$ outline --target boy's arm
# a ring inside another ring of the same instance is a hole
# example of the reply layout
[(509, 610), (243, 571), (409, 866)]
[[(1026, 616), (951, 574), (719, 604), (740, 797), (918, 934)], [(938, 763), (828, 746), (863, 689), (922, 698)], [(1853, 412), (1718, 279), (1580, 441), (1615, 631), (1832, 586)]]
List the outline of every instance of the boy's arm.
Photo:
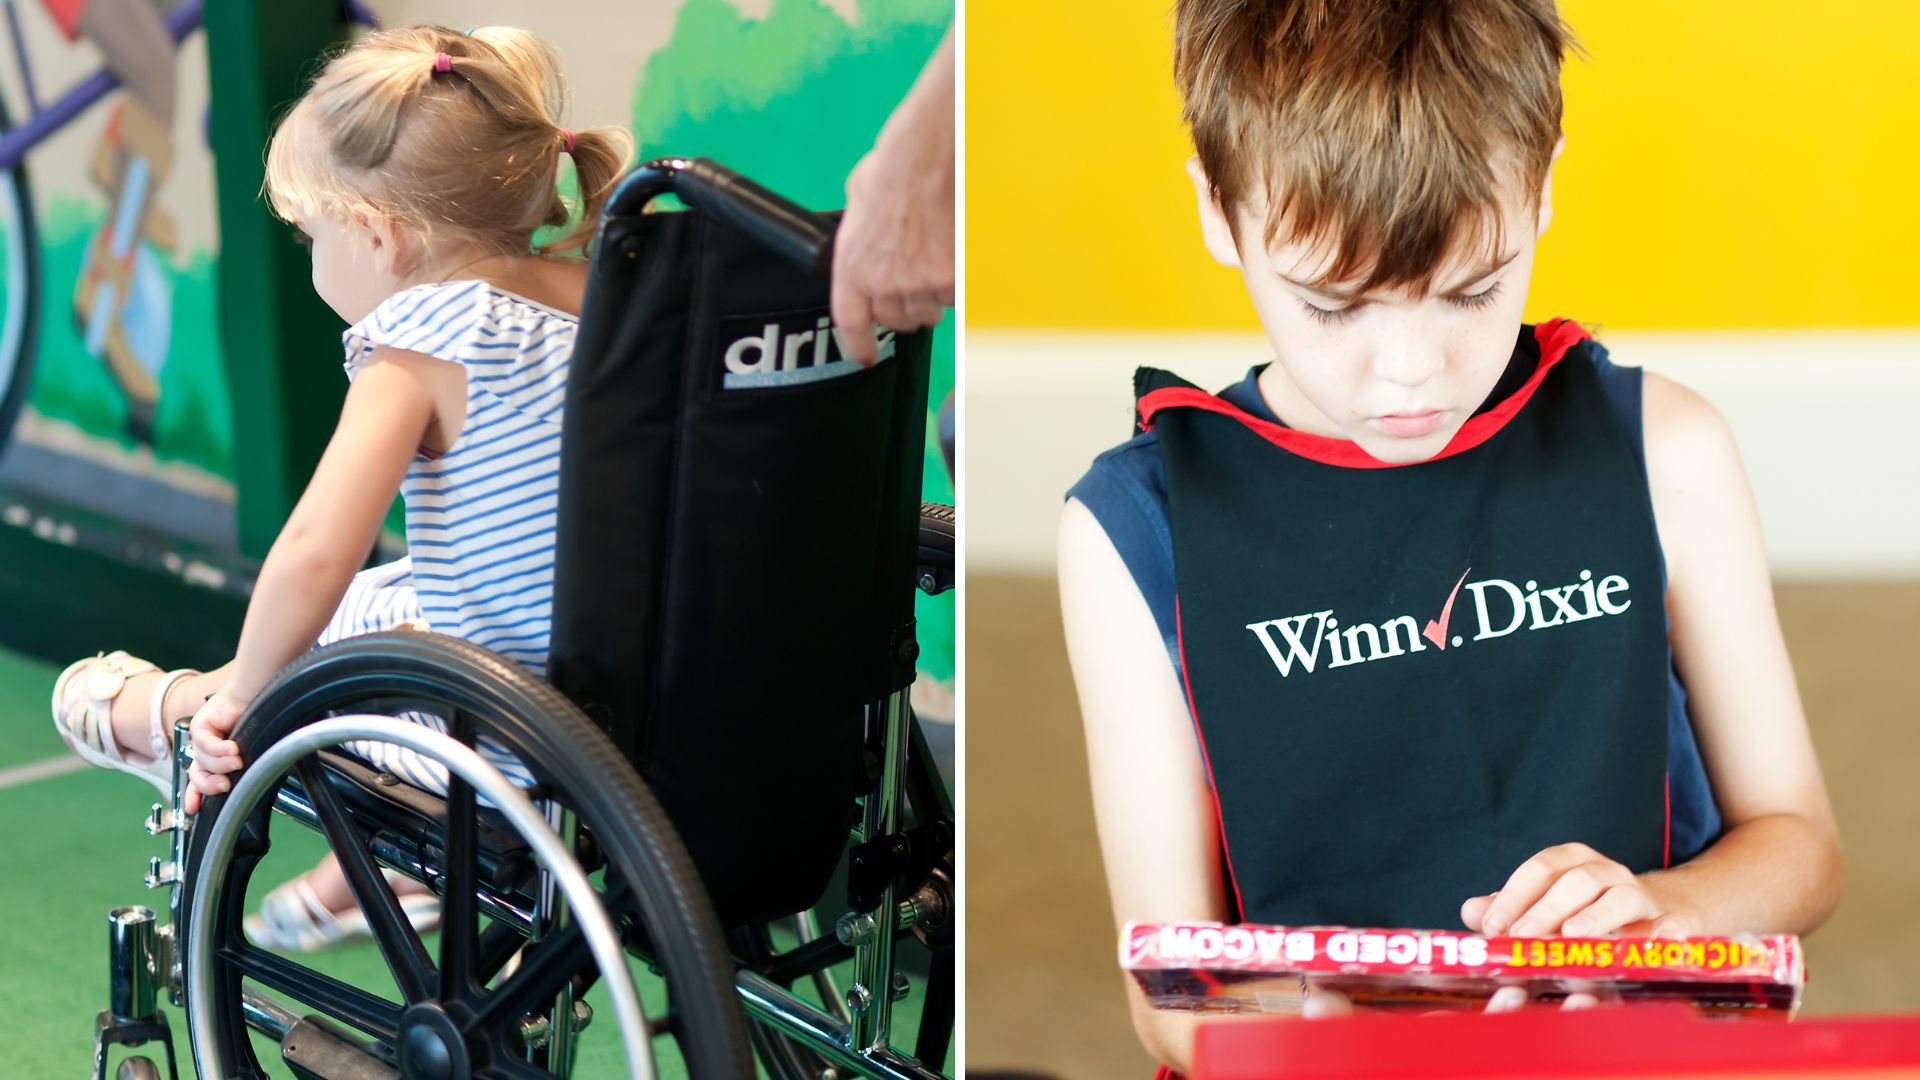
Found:
[[(1102, 526), (1081, 502), (1069, 499), (1062, 516), (1058, 540), (1058, 571), (1067, 644), (1085, 727), (1096, 819), (1116, 921), (1225, 921), (1227, 913), (1214, 808), (1185, 698), (1150, 610)], [(1194, 1014), (1152, 1010), (1132, 979), (1126, 979), (1135, 1029), (1150, 1054), (1184, 1072), (1191, 1054)]]
[(1696, 393), (1659, 375), (1643, 375), (1643, 407), (1650, 486), (1668, 565), (1672, 649), (1688, 693), (1695, 732), (1726, 827), (1724, 837), (1692, 861), (1657, 876), (1661, 887), (1701, 913), (1708, 928), (1807, 933), (1826, 921), (1841, 899), (1843, 869), (1836, 829), (1776, 612), (1757, 512), (1732, 433), (1716, 409)]
[(1643, 384), (1643, 419), (1650, 491), (1668, 571), (1668, 604), (1674, 660), (1688, 691), (1691, 719), (1726, 830), (1719, 841), (1684, 865), (1633, 877), (1601, 854), (1572, 845), (1540, 853), (1521, 867), (1498, 895), (1470, 900), (1462, 914), (1471, 929), (1555, 934), (1576, 913), (1582, 917), (1567, 933), (1599, 933), (1621, 927), (1669, 932), (1810, 932), (1830, 916), (1841, 896), (1843, 871), (1836, 830), (1777, 618), (1755, 506), (1732, 434), (1714, 407), (1691, 391), (1658, 375), (1645, 374)]

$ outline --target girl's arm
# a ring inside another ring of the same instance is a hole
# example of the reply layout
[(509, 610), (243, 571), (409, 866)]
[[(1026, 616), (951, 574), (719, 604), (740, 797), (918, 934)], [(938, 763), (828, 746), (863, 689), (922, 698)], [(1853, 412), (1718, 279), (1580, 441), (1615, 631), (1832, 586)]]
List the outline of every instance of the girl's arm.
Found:
[[(1095, 814), (1116, 921), (1224, 921), (1228, 914), (1214, 807), (1185, 698), (1149, 608), (1103, 528), (1083, 504), (1070, 499), (1062, 515), (1058, 547), (1058, 571), (1067, 644), (1086, 732)], [(1162, 1062), (1184, 1072), (1190, 1062), (1194, 1014), (1153, 1010), (1130, 978), (1127, 983), (1134, 1025), (1145, 1047)]]
[(1836, 829), (1777, 618), (1756, 510), (1732, 434), (1716, 410), (1697, 394), (1658, 375), (1645, 374), (1643, 412), (1649, 484), (1669, 577), (1668, 604), (1674, 660), (1688, 691), (1691, 718), (1726, 831), (1716, 843), (1684, 865), (1634, 877), (1599, 853), (1573, 846), (1548, 850), (1527, 861), (1495, 898), (1474, 898), (1463, 913), (1471, 929), (1533, 933), (1599, 933), (1619, 927), (1652, 928), (1659, 932), (1810, 932), (1831, 915), (1842, 893), (1843, 869)]
[(406, 351), (379, 346), (351, 385), (334, 433), (308, 485), (265, 559), (251, 598), (228, 681), (196, 712), (190, 727), (195, 756), (184, 808), (197, 813), (202, 797), (229, 790), (228, 774), (243, 767), (238, 746), (229, 737), (246, 706), (279, 670), (311, 648), (344, 597), (350, 581), (366, 561), (387, 512), (452, 380), (464, 380), (464, 372), (449, 362)]
[(249, 604), (231, 678), (222, 691), (234, 704), (245, 705), (284, 667), (310, 649), (336, 610), (353, 576), (364, 566), (386, 514), (435, 414), (431, 364), (445, 366), (448, 362), (400, 350), (379, 348), (357, 375), (346, 396), (339, 423), (309, 483), (266, 558)]

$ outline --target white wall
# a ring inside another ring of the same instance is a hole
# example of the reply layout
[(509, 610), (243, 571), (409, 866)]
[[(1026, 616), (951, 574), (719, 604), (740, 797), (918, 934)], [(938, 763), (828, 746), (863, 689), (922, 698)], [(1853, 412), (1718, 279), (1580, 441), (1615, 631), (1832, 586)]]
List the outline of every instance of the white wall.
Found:
[[(1736, 433), (1754, 486), (1776, 579), (1803, 581), (1920, 578), (1920, 486), (1913, 463), (1920, 450), (1920, 331), (1608, 333), (1603, 336), (1616, 363), (1644, 365), (1694, 388), (1720, 407)], [(968, 335), (963, 379), (964, 534), (969, 572), (1051, 572), (1054, 528), (1062, 496), (1097, 453), (1127, 438), (1131, 423), (1131, 371), (1142, 364), (1168, 368), (1209, 389), (1227, 385), (1267, 356), (1265, 342), (1256, 334), (1096, 334), (973, 330)]]

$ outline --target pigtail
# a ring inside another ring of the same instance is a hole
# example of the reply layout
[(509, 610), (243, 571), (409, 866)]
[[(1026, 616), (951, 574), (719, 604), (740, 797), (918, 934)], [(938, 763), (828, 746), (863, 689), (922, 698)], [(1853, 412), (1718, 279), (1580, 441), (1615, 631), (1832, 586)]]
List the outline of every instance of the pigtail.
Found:
[[(574, 133), (574, 144), (570, 154), (574, 164), (579, 198), (578, 219), (567, 233), (543, 249), (548, 253), (586, 254), (596, 228), (601, 211), (627, 170), (633, 156), (634, 140), (628, 132), (618, 127), (602, 126)], [(562, 203), (560, 225), (573, 218)]]

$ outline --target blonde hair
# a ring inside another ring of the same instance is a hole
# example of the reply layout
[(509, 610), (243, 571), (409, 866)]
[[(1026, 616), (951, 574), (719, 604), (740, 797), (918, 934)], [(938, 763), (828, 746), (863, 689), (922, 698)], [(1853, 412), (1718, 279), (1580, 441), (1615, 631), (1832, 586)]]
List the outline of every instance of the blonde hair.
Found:
[(1359, 289), (1412, 286), (1423, 292), (1463, 242), (1476, 238), (1495, 252), (1504, 244), (1497, 182), (1505, 172), (1521, 183), (1529, 206), (1535, 209), (1561, 132), (1560, 65), (1573, 40), (1551, 0), (1178, 0), (1175, 17), (1175, 74), (1197, 155), (1228, 218), (1258, 190), (1267, 197), (1263, 241), (1301, 242), (1334, 255), (1323, 279), (1343, 283), (1365, 274)]
[[(569, 136), (557, 123), (566, 94), (555, 56), (541, 40), (518, 28), (491, 27), (460, 33), (441, 26), (415, 26), (370, 32), (327, 63), (303, 98), (281, 119), (269, 143), (264, 191), (274, 214), (293, 223), (315, 214), (377, 217), (414, 231), (426, 244), (454, 238), (500, 254), (527, 254), (537, 228), (573, 225), (545, 251), (584, 254), (601, 208), (630, 162), (634, 140), (620, 127), (594, 127)], [(558, 184), (561, 153), (572, 156), (580, 198), (576, 208), (561, 197)]]

